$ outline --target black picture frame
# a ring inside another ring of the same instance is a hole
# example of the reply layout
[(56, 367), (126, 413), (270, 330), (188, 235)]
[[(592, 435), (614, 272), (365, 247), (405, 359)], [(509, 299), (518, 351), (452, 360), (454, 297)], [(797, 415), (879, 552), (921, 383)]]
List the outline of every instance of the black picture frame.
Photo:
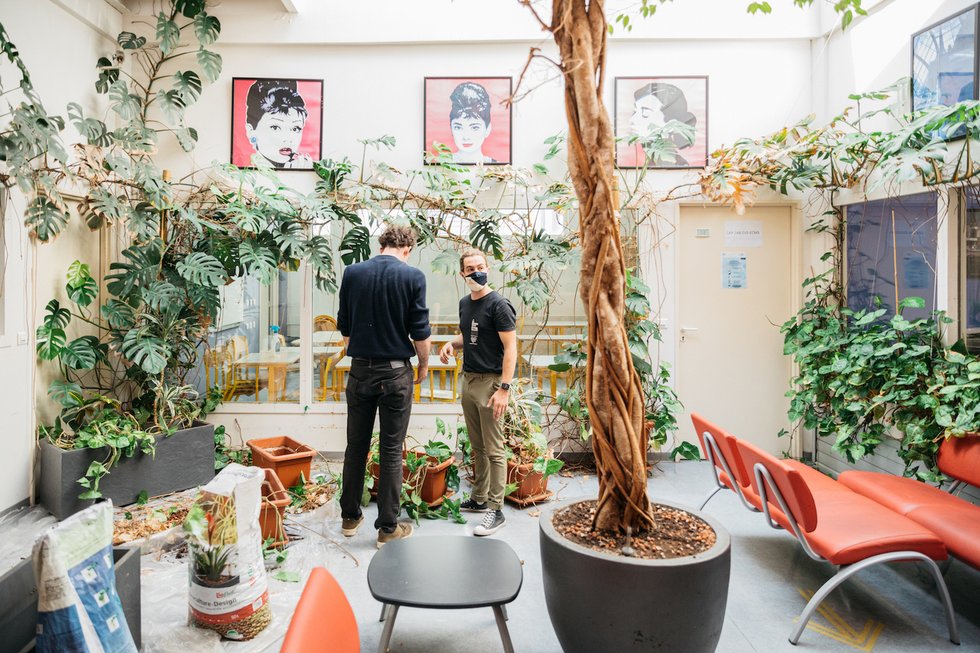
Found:
[[(284, 163), (280, 165), (266, 157), (270, 167), (280, 171), (313, 171), (313, 164), (323, 158), (323, 134), (324, 80), (283, 77), (270, 78), (266, 77), (233, 77), (232, 81), (230, 150), (229, 161), (240, 168), (247, 169), (255, 169), (251, 159), (257, 152), (253, 144), (249, 144), (246, 127), (248, 109), (247, 104), (248, 91), (254, 83), (264, 83), (273, 88), (278, 82), (282, 88), (292, 88), (302, 99), (307, 115), (295, 154), (297, 158), (296, 164)], [(311, 145), (310, 140), (316, 141)]]
[[(978, 99), (977, 81), (980, 76), (977, 42), (977, 37), (980, 32), (980, 3), (976, 3), (914, 33), (910, 41), (910, 79), (909, 84), (910, 106), (913, 113), (932, 107), (961, 101)], [(944, 97), (943, 79), (957, 82), (950, 88), (958, 89), (957, 98)], [(972, 83), (968, 97), (963, 97), (962, 90)], [(970, 81), (964, 81), (964, 77), (971, 77)]]
[[(690, 109), (692, 103), (685, 97), (689, 109), (699, 119), (695, 125), (696, 135), (693, 147), (697, 146), (699, 152), (698, 163), (675, 165), (638, 165), (630, 162), (623, 152), (625, 146), (623, 141), (618, 141), (616, 147), (616, 166), (621, 169), (700, 170), (706, 167), (710, 153), (709, 138), (710, 116), (709, 75), (652, 75), (650, 76), (626, 76), (614, 78), (613, 89), (614, 134), (617, 139), (629, 136), (624, 131), (627, 125), (622, 123), (622, 113), (626, 108), (621, 99), (623, 90), (620, 86), (635, 85), (639, 82), (670, 84), (674, 82), (680, 83), (703, 82), (703, 102), (696, 98), (697, 111)], [(678, 153), (683, 155), (683, 149)]]

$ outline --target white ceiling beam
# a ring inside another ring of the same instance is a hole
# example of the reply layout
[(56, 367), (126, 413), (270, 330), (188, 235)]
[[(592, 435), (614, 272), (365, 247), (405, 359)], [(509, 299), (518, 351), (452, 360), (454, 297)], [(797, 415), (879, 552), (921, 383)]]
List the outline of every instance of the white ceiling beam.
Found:
[(298, 14), (299, 10), (296, 4), (296, 0), (280, 0), (283, 7), (286, 12), (292, 14)]

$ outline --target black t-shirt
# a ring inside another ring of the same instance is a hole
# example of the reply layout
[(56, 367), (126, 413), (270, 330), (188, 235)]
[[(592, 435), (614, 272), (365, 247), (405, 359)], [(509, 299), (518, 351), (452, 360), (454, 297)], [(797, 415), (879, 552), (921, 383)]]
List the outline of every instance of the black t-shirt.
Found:
[(516, 312), (511, 302), (494, 291), (475, 301), (468, 295), (460, 300), (460, 329), (463, 339), (463, 372), (502, 374), (503, 345), (498, 333), (516, 330)]

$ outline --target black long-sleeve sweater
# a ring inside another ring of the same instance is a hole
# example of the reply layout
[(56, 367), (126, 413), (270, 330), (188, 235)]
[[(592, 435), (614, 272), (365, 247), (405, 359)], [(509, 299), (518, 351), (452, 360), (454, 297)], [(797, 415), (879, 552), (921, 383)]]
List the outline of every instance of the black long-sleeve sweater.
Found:
[(347, 354), (352, 357), (379, 359), (408, 359), (416, 354), (412, 341), (424, 340), (430, 336), (429, 313), (426, 303), (426, 279), (421, 271), (390, 255), (379, 255), (369, 260), (347, 267), (344, 272), (339, 293), (338, 328), (342, 335), (350, 338)]

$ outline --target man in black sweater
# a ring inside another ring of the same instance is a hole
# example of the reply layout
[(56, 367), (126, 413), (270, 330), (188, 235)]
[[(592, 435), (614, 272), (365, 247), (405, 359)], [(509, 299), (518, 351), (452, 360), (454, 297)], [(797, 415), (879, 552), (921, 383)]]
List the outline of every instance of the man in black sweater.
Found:
[(426, 304), (426, 282), (423, 272), (405, 263), (416, 242), (416, 233), (409, 226), (395, 225), (387, 228), (379, 238), (380, 254), (370, 260), (347, 267), (344, 272), (339, 293), (338, 325), (352, 363), (346, 386), (346, 398), (348, 406), (347, 445), (344, 462), (341, 507), (343, 536), (352, 537), (363, 521), (361, 506), (365, 471), (375, 417), (380, 416), (380, 474), (377, 498), (378, 517), (374, 525), (378, 530), (377, 548), (389, 541), (411, 536), (412, 526), (398, 521), (402, 480), (402, 449), (410, 417), (413, 396), (413, 373), (410, 358), (417, 354), (418, 364), (414, 384), (420, 383), (427, 377), (431, 332)]

